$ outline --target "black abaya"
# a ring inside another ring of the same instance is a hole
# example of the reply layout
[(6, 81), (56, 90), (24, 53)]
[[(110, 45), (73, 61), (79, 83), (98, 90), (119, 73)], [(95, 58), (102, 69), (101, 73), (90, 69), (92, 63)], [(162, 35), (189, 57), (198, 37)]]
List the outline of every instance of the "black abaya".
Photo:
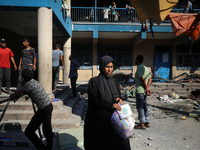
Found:
[[(106, 78), (104, 78), (105, 77), (102, 73), (103, 70), (101, 68), (105, 69), (101, 65), (100, 72), (101, 72), (99, 76), (91, 79), (89, 82), (88, 91), (88, 108), (85, 121), (84, 132), (84, 144), (85, 150), (130, 150), (130, 144), (128, 139), (124, 139), (119, 136), (113, 129), (111, 125), (110, 120), (111, 116), (114, 111), (113, 107), (112, 107), (114, 103), (118, 103), (115, 101), (116, 97), (120, 97), (119, 85), (117, 81), (113, 78), (112, 77)], [(105, 95), (104, 90), (101, 89), (102, 85), (102, 84), (109, 84), (104, 86), (107, 93), (109, 92), (112, 94), (107, 94), (108, 96), (106, 99)], [(103, 66), (107, 65), (110, 61), (108, 60), (107, 62), (103, 64)], [(102, 78), (103, 78), (104, 82), (105, 83), (102, 82)], [(108, 88), (105, 87), (110, 87)], [(103, 99), (101, 98), (104, 97)]]

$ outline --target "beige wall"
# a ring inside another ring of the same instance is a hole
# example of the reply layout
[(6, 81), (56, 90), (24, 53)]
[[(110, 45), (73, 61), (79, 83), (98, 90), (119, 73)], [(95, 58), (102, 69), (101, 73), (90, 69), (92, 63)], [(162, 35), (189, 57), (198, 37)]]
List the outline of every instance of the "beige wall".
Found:
[[(129, 42), (128, 40), (129, 44), (133, 44), (133, 69), (121, 70), (119, 71), (125, 74), (130, 74), (132, 71), (134, 76), (136, 69), (135, 60), (136, 56), (141, 54), (142, 55), (144, 56), (144, 65), (148, 67), (148, 68), (153, 74), (154, 62), (154, 56), (155, 46), (170, 46), (172, 51), (172, 77), (178, 76), (179, 75), (185, 72), (191, 75), (190, 70), (177, 70), (176, 67), (176, 46), (172, 46), (172, 41), (170, 40), (144, 40), (144, 41), (136, 45), (130, 41)], [(92, 69), (90, 70), (80, 70), (78, 71), (79, 75), (78, 81), (87, 81), (94, 76), (92, 74)], [(99, 70), (94, 71), (93, 69), (93, 72), (97, 72), (97, 76), (99, 74)], [(200, 69), (199, 71), (196, 71), (193, 73), (200, 74)], [(104, 40), (98, 40), (98, 42), (105, 42)], [(107, 42), (113, 42), (113, 40), (108, 40)], [(119, 40), (114, 42), (123, 42)]]
[(88, 70), (84, 69), (83, 71), (83, 69), (79, 69), (78, 72), (78, 77), (77, 81), (89, 81), (90, 78), (92, 78), (92, 69)]

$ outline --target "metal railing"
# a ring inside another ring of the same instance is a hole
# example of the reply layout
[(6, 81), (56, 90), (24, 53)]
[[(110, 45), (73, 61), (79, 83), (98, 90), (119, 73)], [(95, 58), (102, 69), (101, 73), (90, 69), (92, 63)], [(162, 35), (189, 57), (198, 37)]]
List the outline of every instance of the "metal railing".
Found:
[[(128, 22), (128, 18), (129, 18), (131, 22), (138, 23), (140, 22), (136, 13), (135, 9), (130, 10), (130, 12), (129, 14), (126, 8), (117, 8), (112, 11), (107, 7), (108, 8), (102, 7), (97, 7), (96, 9), (93, 7), (71, 7), (71, 17), (73, 22), (109, 22)], [(109, 13), (108, 18), (104, 18), (104, 15), (107, 11)], [(92, 9), (93, 11), (93, 16), (92, 13)]]
[[(113, 10), (107, 7), (96, 7), (96, 10), (95, 7), (71, 7), (71, 18), (73, 22), (85, 22), (104, 23), (119, 23), (119, 22), (123, 23), (127, 23), (128, 21), (132, 23), (140, 23), (136, 12), (134, 8), (129, 11), (125, 8), (117, 8)], [(184, 9), (172, 9), (171, 13), (172, 12), (177, 13), (184, 13)], [(194, 9), (194, 13), (196, 13), (200, 12), (200, 9)], [(105, 19), (104, 14), (108, 12), (108, 18), (106, 18)], [(164, 20), (163, 22), (168, 23), (168, 22)]]

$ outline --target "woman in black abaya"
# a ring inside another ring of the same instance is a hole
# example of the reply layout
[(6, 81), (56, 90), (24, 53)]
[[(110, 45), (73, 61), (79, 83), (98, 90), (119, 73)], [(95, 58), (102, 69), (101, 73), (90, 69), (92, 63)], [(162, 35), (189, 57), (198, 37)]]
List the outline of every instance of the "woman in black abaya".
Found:
[(85, 121), (84, 132), (84, 144), (85, 150), (130, 150), (130, 144), (128, 139), (124, 139), (119, 136), (113, 129), (111, 125), (110, 120), (111, 116), (115, 109), (120, 110), (122, 110), (121, 109), (120, 105), (116, 104), (119, 102), (120, 104), (124, 103), (120, 97), (119, 83), (110, 75), (113, 71), (114, 61), (112, 57), (108, 56), (103, 56), (100, 61), (100, 74), (96, 77), (90, 79), (88, 89), (88, 108)]

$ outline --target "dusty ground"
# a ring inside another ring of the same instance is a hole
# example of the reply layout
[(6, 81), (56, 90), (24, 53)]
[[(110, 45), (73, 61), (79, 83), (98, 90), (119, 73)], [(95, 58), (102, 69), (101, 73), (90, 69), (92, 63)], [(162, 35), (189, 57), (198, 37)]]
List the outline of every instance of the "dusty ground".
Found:
[[(194, 107), (190, 100), (186, 101), (181, 100), (175, 103), (168, 103), (160, 102), (154, 95), (148, 98), (150, 118), (151, 127), (144, 130), (135, 129), (133, 136), (130, 140), (131, 148), (133, 150), (139, 149), (144, 150), (153, 150), (157, 149), (164, 150), (175, 150), (179, 149), (183, 150), (185, 149), (196, 150), (200, 149), (200, 123), (194, 118), (189, 118), (188, 115), (191, 109), (192, 111)], [(133, 110), (133, 116), (138, 123), (137, 112), (134, 106), (135, 104), (135, 99), (129, 99), (128, 103), (132, 106)], [(183, 120), (182, 117), (186, 117), (186, 120)]]

